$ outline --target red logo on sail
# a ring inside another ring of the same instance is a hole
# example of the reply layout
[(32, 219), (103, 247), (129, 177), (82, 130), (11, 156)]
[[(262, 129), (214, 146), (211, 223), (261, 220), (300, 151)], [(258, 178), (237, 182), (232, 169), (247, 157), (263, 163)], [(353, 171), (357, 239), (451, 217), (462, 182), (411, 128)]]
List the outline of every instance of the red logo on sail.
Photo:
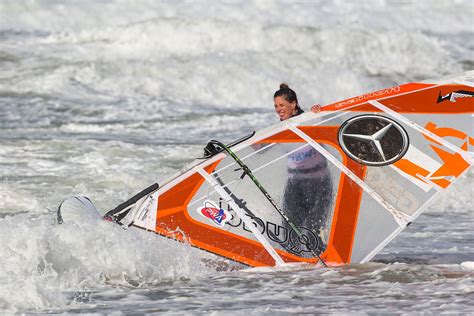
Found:
[(216, 206), (212, 201), (207, 200), (204, 202), (204, 206), (197, 209), (198, 213), (212, 221), (214, 224), (220, 227), (223, 227), (226, 222), (230, 219), (230, 214), (226, 211)]

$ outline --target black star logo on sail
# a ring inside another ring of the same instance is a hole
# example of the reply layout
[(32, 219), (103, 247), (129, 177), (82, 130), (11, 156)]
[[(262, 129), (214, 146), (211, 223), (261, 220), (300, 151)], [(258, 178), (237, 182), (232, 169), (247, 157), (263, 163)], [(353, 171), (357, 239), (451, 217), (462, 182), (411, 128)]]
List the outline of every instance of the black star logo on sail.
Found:
[(439, 94), (437, 101), (437, 103), (440, 103), (444, 101), (448, 100), (453, 103), (456, 102), (456, 99), (461, 98), (472, 97), (474, 96), (474, 92), (465, 90), (459, 90), (450, 93), (444, 96), (441, 95), (441, 91)]
[(338, 137), (340, 145), (344, 152), (352, 159), (360, 163), (372, 166), (381, 166), (393, 163), (401, 158), (406, 152), (408, 148), (408, 135), (401, 125), (394, 121), (385, 117), (377, 115), (363, 115), (354, 117), (348, 120), (341, 126)]
[(393, 125), (394, 124), (390, 123), (375, 133), (371, 135), (353, 134), (341, 134), (345, 137), (351, 137), (358, 140), (369, 143), (379, 154), (382, 158), (385, 163), (387, 160), (381, 145), (381, 140), (387, 132)]

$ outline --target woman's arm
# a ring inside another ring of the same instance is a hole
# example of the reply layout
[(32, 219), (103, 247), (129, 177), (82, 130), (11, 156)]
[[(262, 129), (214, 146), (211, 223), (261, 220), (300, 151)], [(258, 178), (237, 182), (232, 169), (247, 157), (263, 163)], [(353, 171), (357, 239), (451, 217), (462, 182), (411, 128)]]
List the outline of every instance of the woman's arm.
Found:
[(321, 106), (320, 104), (315, 104), (311, 107), (311, 111), (315, 113), (319, 113), (320, 112), (322, 107)]

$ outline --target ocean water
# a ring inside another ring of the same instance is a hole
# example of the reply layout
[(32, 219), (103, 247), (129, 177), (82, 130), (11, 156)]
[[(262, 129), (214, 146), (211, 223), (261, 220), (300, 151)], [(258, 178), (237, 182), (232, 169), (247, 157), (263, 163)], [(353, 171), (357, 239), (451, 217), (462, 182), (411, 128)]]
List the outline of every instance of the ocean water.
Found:
[(378, 89), (409, 82), (463, 72), (474, 68), (473, 1), (269, 1), (108, 1), (0, 0), (0, 309), (1, 313), (180, 314), (246, 314), (393, 313), (466, 313), (474, 311), (474, 257), (473, 170), (467, 174), (368, 264), (321, 269), (303, 265), (252, 269), (234, 265), (193, 248), (142, 231), (124, 230), (105, 221), (54, 225), (56, 207), (63, 199), (75, 195), (86, 195), (104, 212), (155, 181), (163, 180), (200, 155), (207, 139), (215, 138), (227, 142), (277, 121), (271, 97), (281, 82), (288, 82), (298, 93), (303, 109), (314, 103), (325, 104)]

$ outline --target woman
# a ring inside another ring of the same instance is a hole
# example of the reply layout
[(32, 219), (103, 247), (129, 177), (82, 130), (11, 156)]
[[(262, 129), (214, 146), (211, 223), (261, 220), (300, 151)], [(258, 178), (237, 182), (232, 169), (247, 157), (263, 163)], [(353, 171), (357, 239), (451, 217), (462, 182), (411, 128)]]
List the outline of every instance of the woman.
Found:
[[(299, 105), (296, 93), (286, 84), (280, 84), (280, 89), (275, 92), (274, 97), (274, 105), (276, 113), (279, 115), (281, 121), (288, 119), (294, 116), (300, 115), (304, 112)], [(320, 112), (321, 106), (318, 104), (316, 104), (311, 107), (311, 111), (316, 112), (314, 113)]]
[[(287, 158), (287, 165), (288, 177), (285, 189), (283, 201), (283, 208), (289, 218), (293, 221), (295, 225), (313, 232), (316, 236), (317, 240), (321, 240), (321, 231), (324, 227), (327, 219), (330, 212), (329, 207), (331, 203), (332, 195), (332, 187), (331, 180), (326, 158), (313, 148), (310, 144), (307, 145), (297, 150), (290, 153)], [(278, 115), (281, 121), (287, 120), (304, 112), (299, 105), (296, 93), (286, 84), (282, 83), (274, 95), (274, 103), (275, 111)], [(317, 250), (322, 251), (323, 245), (314, 239), (313, 244)], [(291, 249), (295, 252), (306, 251), (301, 246), (293, 245)], [(315, 105), (310, 109), (314, 112), (320, 112), (320, 105)]]

